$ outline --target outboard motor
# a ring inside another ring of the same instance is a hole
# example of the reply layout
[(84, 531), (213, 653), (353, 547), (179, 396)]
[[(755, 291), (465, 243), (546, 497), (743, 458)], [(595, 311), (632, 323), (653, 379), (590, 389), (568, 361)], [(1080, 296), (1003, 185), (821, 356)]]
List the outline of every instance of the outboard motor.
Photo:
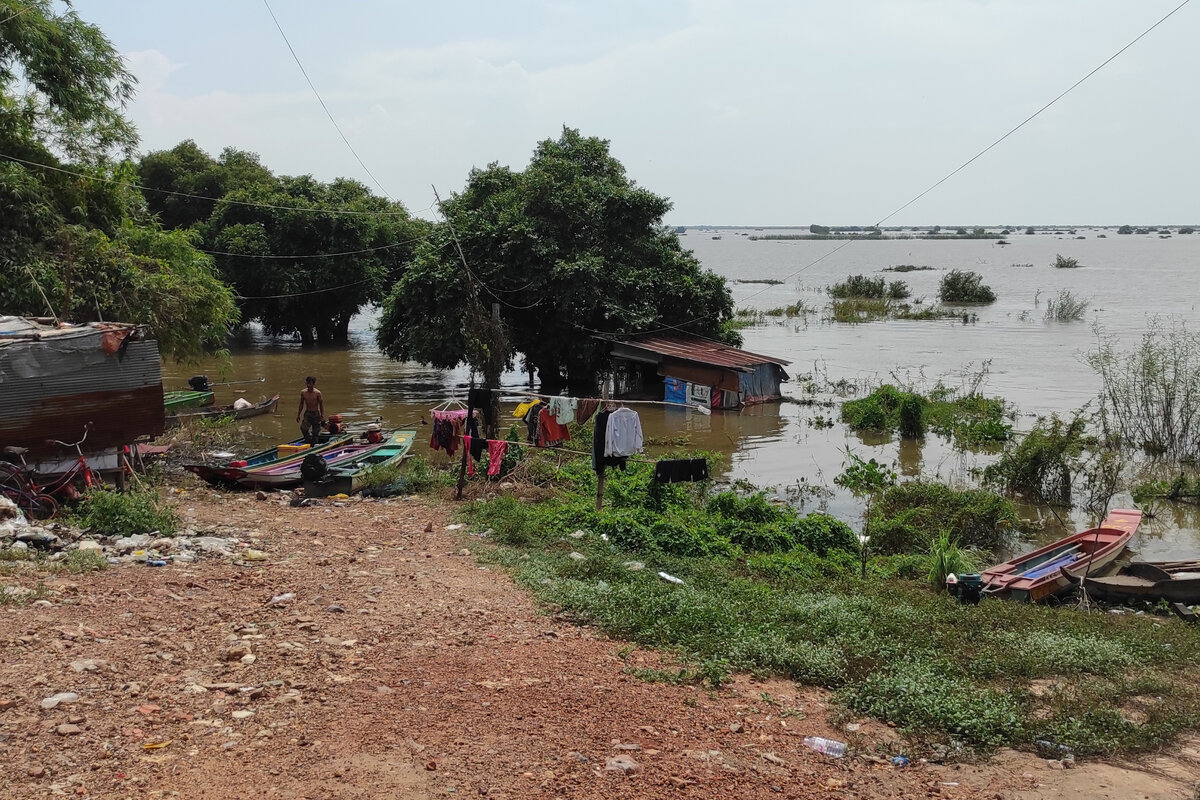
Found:
[(317, 482), (326, 476), (328, 469), (327, 461), (320, 454), (314, 453), (308, 453), (304, 458), (301, 464), (301, 475), (307, 481)]
[(189, 378), (187, 382), (192, 391), (205, 392), (209, 391), (211, 387), (207, 376), (203, 375), (198, 375)]

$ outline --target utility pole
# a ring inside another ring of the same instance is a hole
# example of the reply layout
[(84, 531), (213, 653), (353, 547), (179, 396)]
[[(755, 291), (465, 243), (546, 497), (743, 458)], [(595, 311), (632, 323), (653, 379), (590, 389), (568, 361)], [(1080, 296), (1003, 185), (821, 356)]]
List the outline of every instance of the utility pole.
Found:
[[(435, 199), (451, 234), (463, 267), (470, 295), (464, 321), (468, 336), (481, 350), (468, 354), (469, 361), (483, 372), (485, 387), (491, 390), (491, 408), (485, 418), (484, 438), (498, 439), (498, 421), (500, 380), (504, 365), (507, 343), (500, 314), (500, 304), (493, 301), (490, 318), (486, 313), (479, 296), (480, 288), (469, 266), (452, 222), (434, 185)], [(461, 499), (464, 485), (467, 454), (464, 449), (457, 486), (456, 499)]]

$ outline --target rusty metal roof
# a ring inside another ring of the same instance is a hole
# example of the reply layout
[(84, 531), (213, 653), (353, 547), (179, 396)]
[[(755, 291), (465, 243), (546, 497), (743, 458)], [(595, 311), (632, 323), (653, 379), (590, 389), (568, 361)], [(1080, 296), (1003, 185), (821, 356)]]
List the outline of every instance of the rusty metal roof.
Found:
[(768, 363), (784, 366), (789, 365), (789, 361), (772, 356), (758, 354), (706, 339), (681, 337), (645, 337), (617, 343), (625, 346), (638, 348), (667, 357), (746, 372), (761, 364)]
[(28, 447), (34, 457), (64, 453), (60, 447), (45, 444), (47, 439), (78, 440), (87, 425), (92, 424), (85, 447), (92, 450), (127, 444), (141, 437), (163, 432), (165, 412), (162, 395), (161, 364), (156, 342), (141, 339), (139, 326), (116, 323), (96, 323), (68, 326), (15, 317), (0, 317), (0, 445)]

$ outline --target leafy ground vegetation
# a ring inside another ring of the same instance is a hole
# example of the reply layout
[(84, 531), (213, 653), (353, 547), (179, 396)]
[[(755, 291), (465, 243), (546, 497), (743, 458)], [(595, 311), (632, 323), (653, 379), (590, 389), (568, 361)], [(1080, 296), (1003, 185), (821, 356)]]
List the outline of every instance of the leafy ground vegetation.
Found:
[(886, 383), (864, 398), (845, 402), (842, 406), (842, 420), (853, 429), (896, 433), (907, 438), (921, 438), (928, 428), (936, 433), (953, 438), (959, 447), (975, 448), (1009, 440), (1012, 436), (1014, 413), (1002, 398), (986, 397), (974, 391), (960, 392), (941, 385), (936, 386), (928, 395), (903, 390)]
[(945, 547), (955, 541), (987, 550), (1018, 523), (1012, 504), (985, 491), (961, 491), (934, 483), (902, 484), (885, 491), (873, 506), (871, 525), (875, 552), (860, 578), (859, 543), (849, 527), (823, 514), (801, 515), (760, 495), (715, 491), (710, 485), (656, 485), (649, 465), (637, 464), (609, 476), (601, 512), (595, 509), (596, 478), (583, 459), (541, 469), (549, 479), (535, 503), (509, 496), (471, 502), (461, 513), (472, 529), (497, 544), (484, 556), (506, 566), (524, 587), (578, 621), (596, 624), (611, 635), (675, 652), (693, 667), (673, 678), (720, 684), (731, 670), (781, 676), (829, 687), (847, 709), (896, 723), (917, 747), (947, 742), (978, 751), (1004, 745), (1033, 747), (1038, 739), (1066, 745), (1083, 755), (1150, 750), (1198, 723), (1195, 690), (1183, 670), (1200, 655), (1200, 633), (1180, 624), (1153, 618), (1099, 614), (986, 600), (978, 607), (962, 606), (928, 584), (949, 557), (961, 565), (971, 554)]

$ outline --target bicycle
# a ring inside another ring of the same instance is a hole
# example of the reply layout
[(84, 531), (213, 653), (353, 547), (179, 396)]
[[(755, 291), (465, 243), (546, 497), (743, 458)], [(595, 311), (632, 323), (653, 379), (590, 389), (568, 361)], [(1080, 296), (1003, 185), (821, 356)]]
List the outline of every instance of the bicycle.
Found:
[(103, 485), (103, 480), (99, 473), (89, 466), (82, 452), (81, 447), (92, 427), (92, 423), (88, 423), (80, 440), (70, 443), (48, 438), (45, 444), (76, 448), (76, 461), (65, 471), (47, 482), (39, 483), (34, 479), (34, 473), (24, 460), (25, 448), (5, 448), (5, 452), (17, 456), (20, 460), (20, 466), (6, 462), (0, 462), (0, 490), (33, 518), (40, 520), (52, 518), (57, 511), (58, 499), (77, 500), (81, 495), (75, 484), (80, 481), (84, 490)]

